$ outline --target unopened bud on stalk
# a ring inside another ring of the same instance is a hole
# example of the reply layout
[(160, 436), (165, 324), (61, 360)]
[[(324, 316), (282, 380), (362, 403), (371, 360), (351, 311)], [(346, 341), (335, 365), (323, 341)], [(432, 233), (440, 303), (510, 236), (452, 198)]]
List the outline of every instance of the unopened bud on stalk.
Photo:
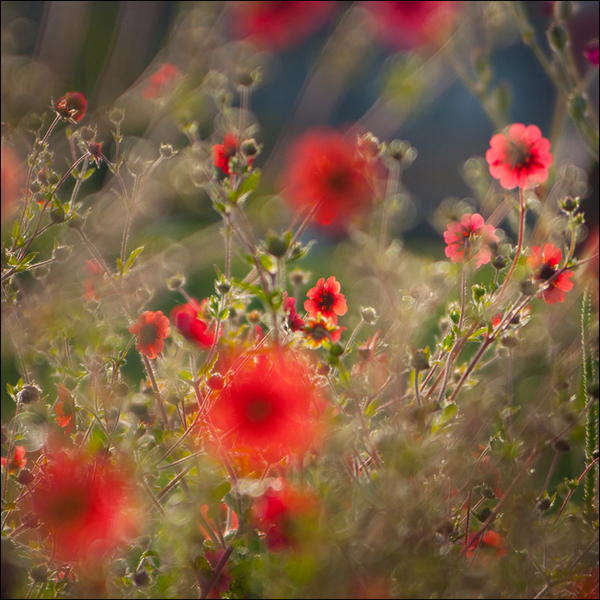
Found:
[(372, 324), (376, 322), (378, 318), (378, 316), (374, 308), (370, 307), (362, 307), (361, 310), (361, 316), (363, 320), (367, 323)]
[(84, 218), (77, 213), (73, 212), (67, 222), (68, 227), (72, 229), (79, 230), (81, 229), (84, 223)]
[(23, 388), (19, 393), (19, 401), (24, 404), (29, 404), (38, 401), (40, 397), (41, 389), (36, 385), (31, 384), (23, 387)]
[(567, 197), (560, 201), (560, 207), (566, 214), (571, 213), (575, 211), (579, 208), (579, 197), (573, 198), (571, 196), (567, 196)]
[(161, 157), (165, 158), (169, 158), (173, 156), (177, 153), (170, 144), (161, 144), (160, 149), (160, 153)]
[(356, 141), (357, 150), (367, 161), (372, 161), (378, 158), (380, 154), (384, 151), (386, 146), (385, 143), (381, 143), (379, 139), (370, 132), (361, 136), (357, 136), (357, 143)]
[(566, 47), (569, 41), (569, 36), (567, 31), (561, 24), (552, 25), (549, 29), (547, 33), (550, 44), (558, 53), (562, 53)]
[(185, 284), (186, 280), (184, 275), (177, 273), (178, 274), (166, 279), (167, 286), (170, 290), (174, 291), (180, 288)]

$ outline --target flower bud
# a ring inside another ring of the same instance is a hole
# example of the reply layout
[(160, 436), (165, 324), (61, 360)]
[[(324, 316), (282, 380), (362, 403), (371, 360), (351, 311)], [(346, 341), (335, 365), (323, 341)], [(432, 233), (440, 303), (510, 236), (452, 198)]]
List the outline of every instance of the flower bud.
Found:
[(160, 149), (160, 153), (161, 157), (165, 158), (169, 158), (173, 156), (177, 153), (170, 144), (163, 144), (161, 143)]
[(574, 13), (574, 2), (570, 1), (555, 1), (553, 4), (553, 11), (555, 19), (565, 22), (570, 20)]
[(550, 44), (558, 53), (562, 53), (567, 45), (569, 41), (569, 36), (567, 30), (563, 26), (559, 24), (555, 24), (550, 27), (547, 33)]
[(68, 227), (72, 229), (79, 230), (81, 229), (84, 223), (84, 220), (82, 216), (81, 216), (77, 213), (73, 212), (67, 222)]
[(208, 378), (207, 384), (209, 388), (213, 390), (218, 391), (223, 389), (225, 385), (225, 381), (221, 374), (215, 373)]
[(41, 183), (37, 180), (35, 180), (31, 182), (30, 187), (30, 191), (35, 194), (41, 191), (42, 187)]
[(260, 148), (255, 139), (251, 138), (246, 140), (241, 143), (240, 149), (243, 154), (248, 157), (252, 157), (256, 155)]
[(110, 121), (116, 125), (118, 125), (123, 121), (124, 117), (124, 111), (118, 108), (114, 108), (108, 112), (108, 117)]
[(508, 263), (508, 258), (498, 255), (492, 259), (492, 266), (499, 271), (505, 268)]
[(428, 347), (424, 349), (413, 350), (412, 355), (411, 365), (414, 369), (418, 371), (427, 370), (430, 368), (429, 360), (430, 356), (430, 351)]
[(58, 262), (62, 262), (66, 260), (71, 253), (73, 247), (67, 246), (54, 246), (53, 253), (52, 257)]
[(376, 322), (378, 318), (378, 316), (374, 308), (370, 307), (361, 307), (361, 316), (363, 320), (367, 323), (372, 324)]
[(570, 446), (567, 440), (560, 438), (554, 442), (554, 448), (559, 452), (566, 452), (570, 451)]
[(369, 132), (361, 136), (357, 136), (357, 143), (356, 141), (357, 150), (362, 157), (369, 161), (375, 160), (385, 149), (385, 143), (382, 144), (378, 138)]
[(569, 100), (569, 111), (574, 121), (578, 122), (584, 119), (587, 114), (587, 101), (583, 95), (578, 93), (574, 93), (576, 94), (572, 94)]
[(19, 393), (19, 401), (24, 404), (29, 404), (38, 401), (40, 396), (41, 390), (37, 385), (25, 385)]
[(386, 152), (387, 156), (392, 159), (401, 163), (405, 166), (409, 166), (417, 157), (417, 150), (410, 145), (409, 141), (393, 140), (389, 145)]
[(31, 471), (27, 469), (21, 469), (17, 478), (20, 484), (23, 485), (30, 485), (34, 482), (35, 478)]
[(170, 290), (174, 291), (184, 286), (186, 282), (186, 278), (181, 273), (176, 273), (178, 274), (166, 279), (167, 286)]
[(257, 324), (262, 320), (263, 314), (262, 312), (256, 309), (254, 309), (248, 313), (247, 316), (248, 321), (252, 324)]
[(66, 214), (62, 205), (52, 208), (50, 212), (50, 218), (53, 223), (58, 224), (65, 222), (66, 218)]
[(567, 197), (560, 201), (560, 207), (566, 214), (571, 213), (576, 211), (579, 207), (579, 197), (573, 198), (571, 196), (567, 196)]
[(537, 291), (537, 286), (528, 279), (526, 279), (520, 282), (520, 290), (523, 295), (528, 296), (534, 296)]
[(266, 248), (268, 253), (278, 258), (283, 257), (286, 253), (288, 249), (291, 236), (289, 235), (280, 236), (269, 230), (266, 235)]
[(221, 294), (226, 294), (230, 291), (231, 287), (231, 284), (223, 275), (220, 280), (215, 284), (216, 290)]
[(308, 282), (311, 274), (298, 268), (297, 268), (289, 273), (289, 279), (291, 284), (295, 287), (300, 287), (304, 285)]
[(85, 142), (93, 142), (97, 134), (97, 132), (94, 128), (87, 126), (81, 129), (79, 133), (81, 137), (81, 139)]

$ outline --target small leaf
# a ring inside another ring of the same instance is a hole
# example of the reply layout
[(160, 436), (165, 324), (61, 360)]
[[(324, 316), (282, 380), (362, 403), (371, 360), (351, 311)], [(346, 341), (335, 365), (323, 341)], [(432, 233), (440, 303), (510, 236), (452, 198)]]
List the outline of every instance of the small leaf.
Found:
[(143, 246), (134, 250), (130, 255), (125, 265), (123, 273), (126, 273), (132, 266), (138, 256), (143, 252), (144, 248), (144, 246)]
[(453, 332), (450, 332), (449, 334), (445, 336), (444, 340), (442, 342), (442, 349), (446, 351), (450, 351), (453, 348), (455, 336)]

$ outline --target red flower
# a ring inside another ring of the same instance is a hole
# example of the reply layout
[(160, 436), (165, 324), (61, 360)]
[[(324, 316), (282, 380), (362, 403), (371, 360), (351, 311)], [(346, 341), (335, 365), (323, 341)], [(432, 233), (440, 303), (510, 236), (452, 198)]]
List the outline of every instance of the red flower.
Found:
[(331, 319), (324, 318), (322, 314), (317, 314), (317, 317), (309, 317), (306, 325), (303, 329), (306, 336), (306, 343), (312, 348), (316, 348), (338, 342), (340, 340), (342, 331), (347, 328), (336, 326)]
[(148, 358), (153, 359), (157, 357), (162, 351), (164, 347), (164, 339), (170, 335), (169, 320), (161, 311), (148, 311), (139, 316), (138, 321), (129, 327), (129, 332), (138, 336), (137, 349)]
[(142, 93), (142, 96), (147, 99), (163, 98), (167, 92), (171, 90), (174, 85), (181, 75), (179, 69), (170, 63), (164, 63), (159, 68), (150, 78), (147, 86)]
[(185, 338), (196, 342), (201, 346), (207, 348), (212, 347), (215, 337), (214, 331), (210, 330), (208, 325), (201, 317), (206, 300), (199, 304), (196, 300), (192, 299), (186, 304), (174, 307), (171, 312), (171, 319), (176, 327)]
[(71, 394), (67, 388), (62, 384), (58, 384), (58, 388), (57, 390), (60, 401), (56, 403), (54, 409), (57, 415), (57, 422), (59, 426), (64, 429), (64, 434), (68, 436), (72, 433), (75, 424), (74, 415), (74, 402)]
[(355, 144), (349, 142), (337, 131), (325, 129), (317, 129), (308, 132), (301, 136), (290, 149), (287, 169), (281, 181), (282, 187), (286, 187), (285, 194), (292, 207), (305, 209), (316, 207), (314, 218), (319, 224), (336, 227), (343, 227), (358, 213), (370, 207), (373, 199), (373, 192), (369, 184), (367, 177), (365, 160), (357, 154)]
[(6, 467), (7, 463), (8, 463), (9, 472), (14, 472), (25, 467), (27, 462), (25, 446), (15, 446), (12, 457), (9, 462), (5, 457), (1, 457), (1, 463), (2, 467)]
[(85, 560), (92, 557), (99, 558), (114, 549), (133, 534), (136, 527), (132, 520), (133, 513), (132, 490), (124, 475), (109, 464), (83, 457), (75, 458), (61, 453), (55, 456), (49, 456), (37, 486), (33, 489), (33, 511), (40, 521), (49, 528), (54, 541), (57, 558), (68, 561)]
[[(477, 533), (472, 534), (469, 539), (471, 540), (466, 551), (467, 557), (472, 560), (478, 548), (484, 548), (496, 549), (495, 558), (498, 559), (507, 553), (506, 544), (506, 538), (495, 532), (491, 531), (487, 531), (481, 536)], [(482, 559), (484, 563), (489, 562), (490, 557), (489, 554)]]
[(396, 48), (409, 49), (440, 37), (454, 23), (456, 15), (462, 3), (455, 1), (370, 1), (363, 4), (374, 16), (379, 37), (388, 45)]
[(548, 139), (542, 137), (540, 129), (533, 124), (527, 127), (519, 122), (510, 126), (507, 133), (496, 134), (491, 138), (490, 143), (491, 148), (487, 150), (486, 157), (492, 177), (500, 180), (500, 184), (504, 189), (521, 188), (531, 188), (547, 180), (548, 170), (553, 160)]
[(25, 175), (22, 163), (15, 151), (7, 146), (2, 146), (1, 151), (1, 220), (4, 221), (12, 212), (17, 202), (23, 194), (21, 190), (24, 183)]
[(305, 368), (297, 356), (285, 355), (279, 351), (270, 351), (266, 354), (245, 356), (241, 358), (242, 366), (238, 369), (234, 366), (235, 375), (221, 391), (211, 413), (216, 427), (224, 432), (223, 441), (228, 445), (243, 451), (273, 455), (277, 452), (281, 455), (305, 452), (315, 438), (316, 431), (311, 412), (317, 399), (308, 379)]
[(293, 45), (320, 28), (331, 14), (335, 6), (335, 2), (329, 1), (247, 1), (236, 3), (233, 13), (232, 25), (234, 36), (239, 39), (250, 37), (257, 45), (274, 50), (280, 50)]
[(84, 297), (86, 301), (91, 299), (100, 300), (100, 296), (96, 293), (96, 282), (101, 278), (102, 272), (102, 267), (96, 260), (86, 260), (84, 267), (85, 271), (89, 278), (83, 281), (84, 289)]
[(448, 245), (444, 253), (454, 262), (463, 262), (472, 258), (476, 259), (476, 266), (478, 267), (489, 262), (492, 254), (489, 247), (489, 243), (498, 243), (499, 239), (495, 234), (494, 226), (486, 225), (482, 215), (475, 213), (462, 215), (460, 222), (456, 221), (448, 224), (447, 230), (444, 234), (444, 240)]
[(237, 136), (230, 132), (228, 132), (224, 138), (223, 144), (217, 144), (213, 146), (214, 164), (229, 176), (231, 173), (229, 166), (229, 160), (238, 152), (239, 146), (239, 140)]
[(341, 287), (340, 283), (336, 281), (335, 276), (330, 276), (326, 283), (323, 277), (318, 281), (316, 287), (310, 289), (307, 293), (308, 300), (304, 302), (304, 307), (311, 317), (316, 317), (319, 312), (326, 318), (330, 319), (333, 324), (337, 324), (338, 320), (338, 315), (343, 316), (347, 311), (347, 305), (344, 295), (340, 293)]
[(83, 94), (76, 92), (67, 92), (63, 97), (59, 98), (54, 107), (55, 112), (64, 119), (79, 123), (85, 115), (87, 108), (87, 101)]
[(283, 307), (288, 316), (288, 324), (291, 330), (295, 332), (301, 330), (305, 326), (305, 322), (298, 314), (295, 305), (296, 299), (292, 297), (288, 297), (287, 290), (283, 295)]
[(597, 38), (587, 43), (583, 50), (584, 57), (593, 65), (598, 68), (599, 66), (599, 41)]
[[(234, 578), (230, 573), (226, 565), (222, 570), (217, 580), (214, 584), (208, 595), (208, 598), (212, 598), (221, 599), (221, 594), (228, 591)], [(214, 551), (209, 549), (205, 550), (205, 556), (210, 565), (215, 569), (224, 555), (225, 551), (222, 547)]]
[[(543, 283), (554, 277), (558, 265), (562, 259), (562, 252), (552, 244), (546, 244), (543, 250), (538, 246), (533, 246), (531, 255), (527, 260), (527, 264), (535, 273), (534, 277), (538, 282)], [(558, 302), (564, 302), (565, 298), (565, 292), (569, 291), (573, 288), (574, 284), (571, 280), (573, 273), (572, 271), (564, 271), (552, 280), (549, 287), (542, 292), (539, 297), (543, 297), (548, 304), (554, 304)]]
[(311, 492), (294, 489), (286, 482), (280, 479), (275, 482), (277, 489), (270, 487), (261, 497), (257, 499), (252, 508), (252, 521), (257, 528), (264, 530), (269, 550), (276, 551), (296, 545), (306, 534), (306, 528), (314, 522), (317, 510), (317, 499)]

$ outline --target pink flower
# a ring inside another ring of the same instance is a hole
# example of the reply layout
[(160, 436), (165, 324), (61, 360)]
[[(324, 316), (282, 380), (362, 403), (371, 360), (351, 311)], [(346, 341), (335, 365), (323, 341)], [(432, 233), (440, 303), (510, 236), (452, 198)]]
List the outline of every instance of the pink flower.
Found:
[(494, 226), (486, 225), (482, 215), (475, 213), (462, 215), (460, 222), (453, 222), (447, 225), (447, 230), (444, 234), (444, 240), (448, 245), (444, 253), (454, 262), (463, 262), (472, 258), (476, 259), (476, 266), (478, 267), (489, 262), (492, 254), (489, 247), (489, 243), (498, 243), (499, 239), (495, 234)]
[(142, 93), (142, 96), (147, 99), (158, 99), (164, 97), (168, 91), (172, 89), (181, 75), (179, 69), (170, 63), (163, 63), (160, 67), (150, 78), (147, 86)]
[(545, 244), (543, 251), (539, 246), (533, 246), (531, 255), (527, 260), (528, 266), (535, 272), (534, 276), (537, 281), (542, 283), (554, 277), (551, 282), (550, 286), (541, 293), (540, 297), (543, 297), (548, 304), (554, 304), (558, 302), (564, 302), (565, 298), (565, 292), (569, 291), (573, 288), (574, 284), (571, 280), (573, 273), (572, 271), (564, 271), (554, 278), (558, 265), (562, 259), (562, 251), (553, 244)]
[(378, 36), (388, 45), (396, 48), (407, 49), (422, 45), (439, 37), (451, 27), (455, 20), (462, 3), (457, 1), (371, 1), (362, 3), (374, 15)]
[(504, 189), (523, 188), (531, 188), (547, 180), (548, 170), (553, 161), (549, 140), (542, 137), (540, 129), (533, 124), (527, 127), (519, 122), (510, 126), (507, 133), (495, 134), (490, 141), (491, 148), (486, 152), (486, 157), (492, 177), (500, 180), (500, 184)]
[(598, 38), (597, 38), (587, 43), (583, 50), (584, 57), (593, 65), (598, 68), (599, 66), (599, 42)]
[(132, 324), (129, 328), (129, 332), (138, 337), (137, 349), (148, 358), (153, 359), (160, 355), (164, 347), (164, 339), (170, 335), (169, 320), (161, 311), (147, 311), (139, 316), (138, 321)]
[(58, 99), (53, 109), (64, 119), (78, 123), (82, 120), (86, 112), (88, 103), (84, 95), (78, 92), (67, 92), (64, 96)]
[(249, 38), (258, 45), (273, 50), (281, 50), (294, 45), (321, 27), (332, 13), (336, 3), (331, 1), (246, 1), (235, 3), (235, 8), (232, 12), (232, 26), (234, 34), (238, 39)]
[(237, 136), (231, 132), (228, 132), (225, 136), (222, 144), (215, 144), (213, 147), (213, 154), (214, 156), (213, 161), (215, 165), (228, 175), (232, 174), (229, 167), (229, 160), (238, 152), (239, 144), (239, 140)]

